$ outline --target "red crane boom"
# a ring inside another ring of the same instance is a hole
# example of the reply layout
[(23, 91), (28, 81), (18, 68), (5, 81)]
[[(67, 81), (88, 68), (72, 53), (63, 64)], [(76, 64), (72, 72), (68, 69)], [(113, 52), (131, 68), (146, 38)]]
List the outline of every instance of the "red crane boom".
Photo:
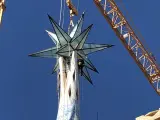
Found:
[(94, 0), (94, 1), (96, 5), (99, 9), (104, 17), (110, 25), (111, 27), (119, 38), (129, 53), (135, 61), (136, 63), (142, 71), (147, 78), (149, 82), (158, 94), (160, 95), (160, 69), (153, 55), (147, 51), (147, 50), (142, 43), (139, 38), (134, 31), (122, 13), (114, 1), (115, 0)]

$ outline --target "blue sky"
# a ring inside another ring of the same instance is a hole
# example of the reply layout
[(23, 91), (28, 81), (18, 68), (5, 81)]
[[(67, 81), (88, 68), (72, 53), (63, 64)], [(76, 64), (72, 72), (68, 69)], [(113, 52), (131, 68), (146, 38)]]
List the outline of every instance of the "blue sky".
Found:
[[(0, 71), (0, 120), (55, 120), (57, 112), (56, 75), (51, 75), (51, 70), (55, 63), (55, 59), (50, 59), (34, 58), (28, 57), (28, 54), (50, 47), (54, 45), (44, 30), (53, 30), (47, 17), (47, 12), (57, 21), (59, 20), (60, 0), (48, 0), (44, 1), (32, 0), (24, 0), (26, 1), (18, 0), (15, 1), (11, 0), (6, 1), (7, 8), (3, 19), (3, 23), (0, 29), (0, 56), (1, 54)], [(108, 119), (113, 120), (134, 120), (135, 117), (148, 112), (159, 108), (160, 97), (155, 92), (150, 85), (146, 78), (132, 59), (108, 24), (97, 9), (92, 0), (80, 0), (80, 14), (86, 9), (84, 28), (93, 23), (94, 25), (87, 42), (102, 43), (107, 43), (116, 45), (115, 47), (89, 56), (101, 74), (90, 72), (95, 86), (91, 86), (87, 81), (80, 77), (82, 83), (81, 88), (81, 120), (96, 120), (96, 114), (99, 113), (99, 120), (104, 120)], [(159, 7), (160, 1), (154, 0), (151, 2), (148, 0), (129, 0), (123, 0), (123, 4), (137, 29), (143, 36), (147, 45), (154, 54), (158, 60), (160, 60), (159, 35), (159, 26), (160, 17), (159, 13), (160, 9)], [(65, 21), (65, 28), (67, 31), (68, 15), (66, 10)], [(115, 0), (121, 5), (119, 0)]]

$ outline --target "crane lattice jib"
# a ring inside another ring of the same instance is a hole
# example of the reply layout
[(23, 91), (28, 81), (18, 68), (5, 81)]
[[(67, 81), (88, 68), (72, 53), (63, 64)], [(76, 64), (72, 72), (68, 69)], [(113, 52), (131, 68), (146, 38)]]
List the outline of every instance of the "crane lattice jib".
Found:
[(115, 0), (94, 0), (94, 1), (96, 5), (99, 9), (112, 28), (116, 34), (120, 39), (123, 44), (129, 53), (135, 61), (139, 67), (148, 79), (149, 82), (159, 95), (160, 95), (160, 70), (158, 65), (153, 55), (147, 51), (140, 40), (131, 27), (118, 7), (114, 1)]

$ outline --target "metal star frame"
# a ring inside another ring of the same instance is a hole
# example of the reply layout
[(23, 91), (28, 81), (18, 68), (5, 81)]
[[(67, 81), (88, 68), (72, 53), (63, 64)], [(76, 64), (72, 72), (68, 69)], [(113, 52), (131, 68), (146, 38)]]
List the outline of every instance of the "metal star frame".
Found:
[[(70, 34), (68, 34), (56, 23), (52, 17), (48, 15), (50, 21), (55, 32), (55, 34), (51, 32), (47, 31), (46, 31), (55, 44), (57, 46), (31, 54), (28, 56), (37, 57), (42, 57), (53, 58), (57, 58), (58, 56), (62, 56), (66, 58), (70, 58), (71, 54), (73, 51), (77, 51), (78, 59), (80, 59), (84, 61), (84, 66), (81, 75), (83, 75), (92, 85), (92, 81), (88, 71), (87, 68), (93, 71), (98, 73), (97, 69), (96, 69), (92, 63), (87, 57), (88, 54), (109, 48), (113, 46), (114, 45), (104, 44), (85, 44), (85, 42), (92, 27), (92, 25), (91, 25), (86, 29), (82, 32), (82, 28), (84, 19), (84, 14), (86, 13), (83, 13), (80, 19), (73, 29)], [(53, 73), (57, 71), (59, 68), (58, 62), (57, 62), (53, 70)]]

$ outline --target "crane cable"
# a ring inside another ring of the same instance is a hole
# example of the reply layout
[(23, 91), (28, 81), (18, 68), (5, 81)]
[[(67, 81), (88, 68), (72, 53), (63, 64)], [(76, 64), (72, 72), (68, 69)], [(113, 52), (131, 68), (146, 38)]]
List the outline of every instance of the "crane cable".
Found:
[(65, 11), (66, 7), (65, 0), (64, 1), (63, 8), (63, 12), (62, 25), (62, 29), (64, 25), (64, 19)]
[(63, 29), (64, 25), (64, 21), (65, 11), (66, 7), (65, 0), (61, 0), (60, 9), (60, 13), (59, 26), (61, 26)]
[(60, 16), (59, 23), (59, 27), (61, 25), (62, 13), (63, 5), (62, 0), (61, 0), (60, 9)]

